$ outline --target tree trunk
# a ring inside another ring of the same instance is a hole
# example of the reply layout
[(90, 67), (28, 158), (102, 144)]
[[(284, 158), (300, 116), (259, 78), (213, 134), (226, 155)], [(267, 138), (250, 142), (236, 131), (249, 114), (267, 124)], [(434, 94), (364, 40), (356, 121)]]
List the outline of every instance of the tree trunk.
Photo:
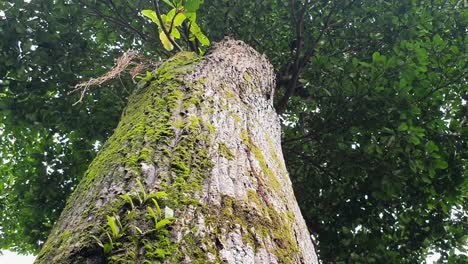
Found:
[(151, 76), (139, 82), (140, 89), (131, 97), (117, 128), (91, 165), (73, 194), (38, 257), (35, 263), (277, 263), (318, 263), (310, 236), (296, 201), (283, 159), (280, 142), (280, 123), (272, 105), (273, 98), (274, 76), (271, 64), (262, 56), (242, 42), (227, 40), (217, 45), (204, 57), (198, 57), (193, 53), (181, 52), (160, 66)]

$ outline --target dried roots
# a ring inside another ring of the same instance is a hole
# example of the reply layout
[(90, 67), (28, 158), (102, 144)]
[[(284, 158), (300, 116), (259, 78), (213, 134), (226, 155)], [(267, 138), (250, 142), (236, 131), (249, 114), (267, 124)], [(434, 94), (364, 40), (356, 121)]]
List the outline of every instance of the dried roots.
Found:
[(118, 58), (113, 68), (109, 71), (103, 75), (97, 78), (92, 78), (89, 80), (75, 85), (74, 89), (67, 94), (69, 95), (80, 90), (80, 97), (78, 101), (73, 104), (74, 105), (81, 102), (91, 86), (99, 86), (110, 80), (120, 76), (120, 74), (130, 66), (133, 66), (130, 72), (132, 79), (136, 76), (150, 69), (153, 69), (157, 67), (158, 63), (152, 61), (144, 57), (133, 50), (129, 50), (122, 55), (122, 56)]

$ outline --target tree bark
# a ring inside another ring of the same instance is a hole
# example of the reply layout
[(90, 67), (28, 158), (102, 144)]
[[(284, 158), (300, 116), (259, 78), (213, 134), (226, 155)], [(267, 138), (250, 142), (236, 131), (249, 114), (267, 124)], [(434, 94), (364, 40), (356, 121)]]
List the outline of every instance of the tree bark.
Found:
[(280, 123), (273, 107), (274, 72), (271, 64), (262, 56), (242, 42), (227, 40), (215, 45), (207, 55), (200, 57), (193, 53), (181, 52), (163, 64), (147, 78), (139, 83), (140, 89), (131, 97), (117, 128), (91, 165), (73, 194), (37, 258), (36, 263), (267, 263), (318, 263), (310, 236), (296, 201), (283, 159), (280, 142)]

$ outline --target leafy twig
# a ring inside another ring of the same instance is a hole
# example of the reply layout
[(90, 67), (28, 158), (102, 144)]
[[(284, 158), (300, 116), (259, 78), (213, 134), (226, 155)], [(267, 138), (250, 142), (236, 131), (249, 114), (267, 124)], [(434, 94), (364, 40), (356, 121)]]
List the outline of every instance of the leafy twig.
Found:
[(177, 48), (180, 51), (182, 51), (182, 49), (175, 41), (165, 27), (164, 23), (162, 19), (158, 1), (157, 0), (153, 0), (153, 4), (156, 10), (156, 14), (162, 30), (166, 36), (173, 46)]

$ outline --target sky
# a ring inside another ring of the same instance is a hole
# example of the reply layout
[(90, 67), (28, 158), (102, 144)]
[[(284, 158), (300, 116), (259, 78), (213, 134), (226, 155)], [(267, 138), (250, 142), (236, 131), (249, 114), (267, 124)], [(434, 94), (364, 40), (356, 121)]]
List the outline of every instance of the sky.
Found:
[(2, 256), (1, 254), (0, 257), (0, 263), (3, 264), (32, 264), (34, 261), (35, 257), (30, 255), (28, 256), (16, 255), (18, 254), (8, 251), (4, 251)]

